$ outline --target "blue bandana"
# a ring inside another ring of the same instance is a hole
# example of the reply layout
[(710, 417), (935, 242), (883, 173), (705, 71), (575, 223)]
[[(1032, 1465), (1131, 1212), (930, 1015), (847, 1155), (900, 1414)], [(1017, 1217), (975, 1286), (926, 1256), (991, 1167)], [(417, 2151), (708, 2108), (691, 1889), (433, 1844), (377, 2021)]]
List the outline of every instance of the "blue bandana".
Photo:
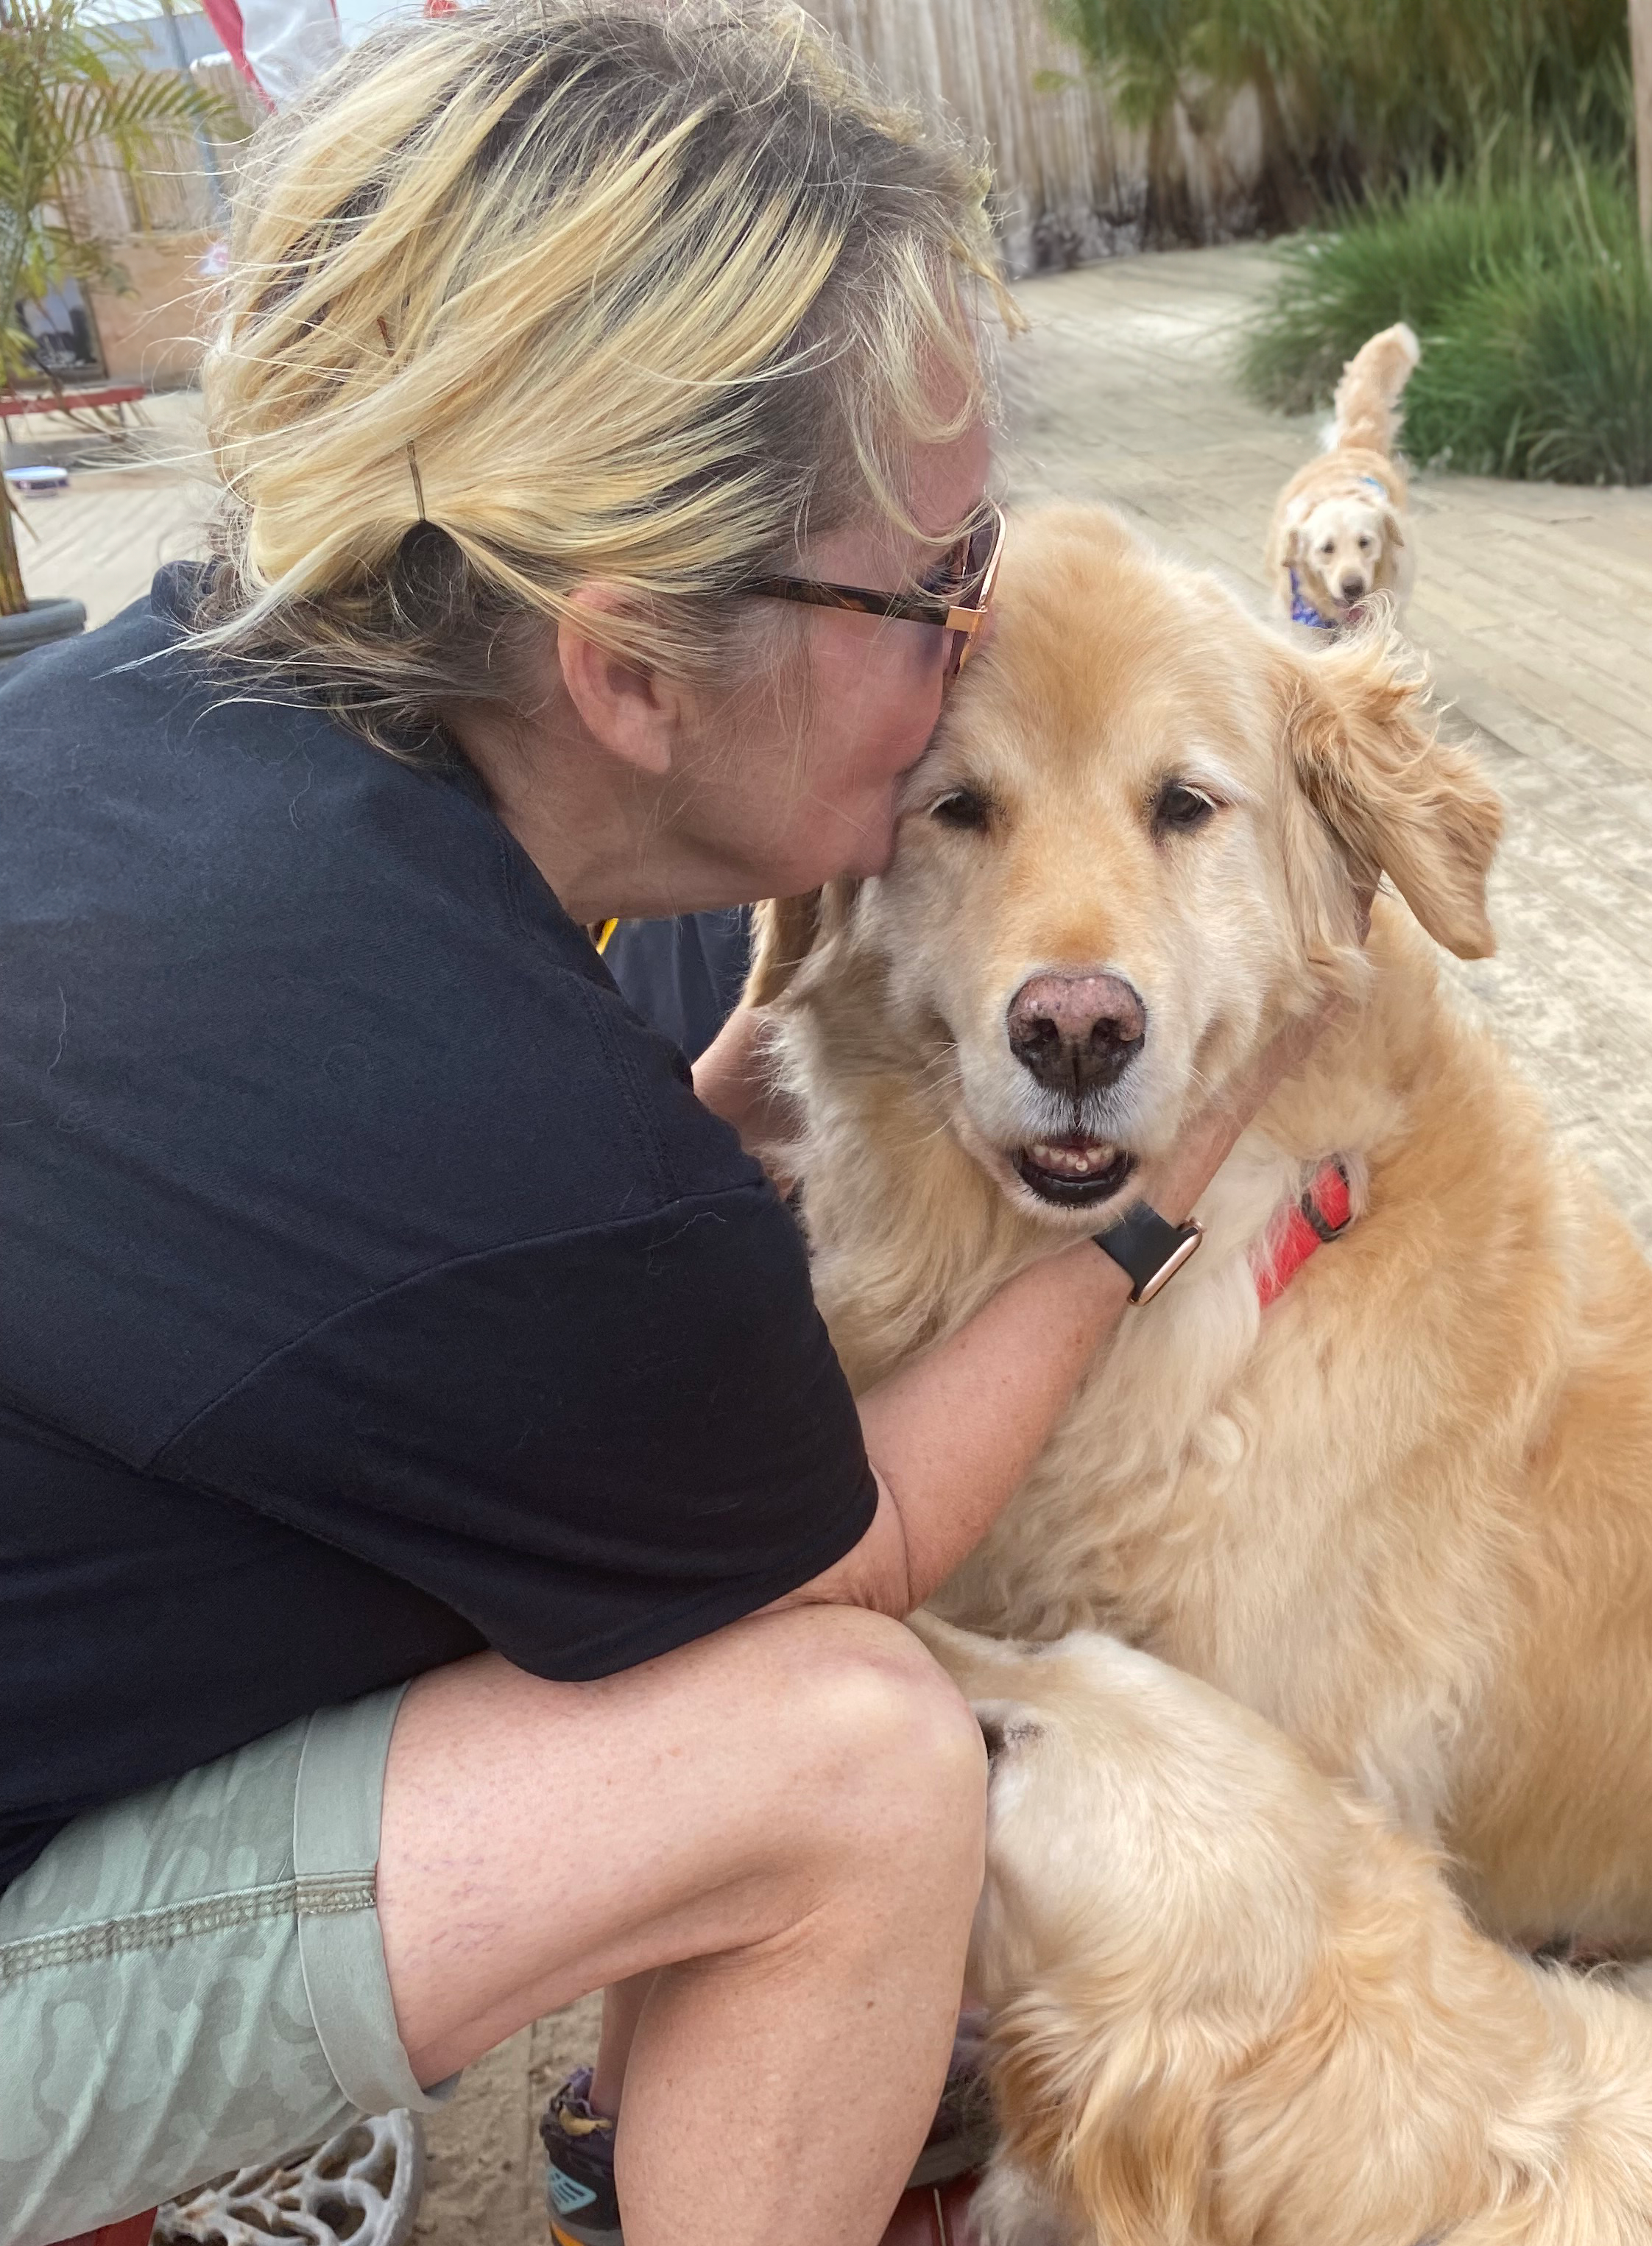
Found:
[(1327, 632), (1335, 632), (1338, 628), (1338, 620), (1326, 617), (1309, 602), (1302, 590), (1296, 571), (1293, 568), (1288, 571), (1291, 596), (1290, 620), (1294, 623)]

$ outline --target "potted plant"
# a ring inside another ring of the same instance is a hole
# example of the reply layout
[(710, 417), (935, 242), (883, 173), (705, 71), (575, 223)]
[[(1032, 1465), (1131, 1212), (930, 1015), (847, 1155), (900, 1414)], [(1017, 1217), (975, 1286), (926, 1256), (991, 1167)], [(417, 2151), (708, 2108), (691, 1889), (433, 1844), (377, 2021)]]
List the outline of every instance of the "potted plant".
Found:
[[(138, 68), (116, 11), (100, 0), (0, 0), (0, 391), (42, 380), (32, 340), (18, 320), (18, 307), (71, 281), (118, 289), (128, 285), (109, 245), (76, 227), (76, 175), (95, 163), (113, 163), (135, 173), (154, 159), (160, 137), (181, 129), (224, 129), (227, 105), (181, 71)], [(85, 609), (73, 600), (30, 601), (24, 590), (17, 540), (15, 501), (0, 475), (0, 658), (84, 628)]]

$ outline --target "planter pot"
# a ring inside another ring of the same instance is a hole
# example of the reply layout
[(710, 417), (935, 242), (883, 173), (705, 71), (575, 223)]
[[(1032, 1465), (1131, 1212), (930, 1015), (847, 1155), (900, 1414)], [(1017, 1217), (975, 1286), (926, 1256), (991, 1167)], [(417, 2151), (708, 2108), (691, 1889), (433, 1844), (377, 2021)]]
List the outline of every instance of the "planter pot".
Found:
[(26, 612), (13, 616), (0, 616), (0, 662), (54, 640), (77, 635), (85, 630), (86, 617), (84, 603), (67, 598), (31, 600)]

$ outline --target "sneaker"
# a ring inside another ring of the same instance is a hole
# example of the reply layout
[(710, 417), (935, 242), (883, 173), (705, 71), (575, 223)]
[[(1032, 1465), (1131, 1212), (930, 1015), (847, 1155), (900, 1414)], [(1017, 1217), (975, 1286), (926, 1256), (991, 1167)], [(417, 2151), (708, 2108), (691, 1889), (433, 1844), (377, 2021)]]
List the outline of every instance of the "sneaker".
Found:
[(547, 2195), (552, 2246), (623, 2246), (615, 2178), (614, 2121), (595, 2113), (589, 2104), (591, 2069), (579, 2068), (551, 2099), (539, 2127), (548, 2157)]
[[(581, 2067), (552, 2098), (539, 2127), (548, 2157), (547, 2195), (552, 2246), (623, 2246), (614, 2172), (614, 2123), (593, 2112), (588, 2101), (592, 2072)], [(983, 2166), (992, 2149), (993, 2132), (989, 2103), (979, 2065), (981, 2043), (966, 2023), (960, 2032), (937, 2113), (911, 2176), (908, 2190), (933, 2193)]]

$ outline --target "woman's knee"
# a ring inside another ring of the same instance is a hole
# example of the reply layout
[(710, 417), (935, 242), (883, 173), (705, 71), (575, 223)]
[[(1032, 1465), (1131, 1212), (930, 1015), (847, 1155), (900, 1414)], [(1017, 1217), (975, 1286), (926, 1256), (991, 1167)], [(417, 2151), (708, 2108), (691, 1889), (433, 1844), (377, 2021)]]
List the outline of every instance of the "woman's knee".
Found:
[(951, 1680), (905, 1626), (864, 1610), (821, 1606), (764, 1619), (786, 1627), (789, 1693), (785, 1723), (793, 1759), (806, 1766), (819, 1825), (829, 1841), (864, 1852), (868, 1834), (896, 1850), (912, 1846), (956, 1861), (961, 1875), (978, 1874), (984, 1826), (986, 1754), (979, 1726)]

